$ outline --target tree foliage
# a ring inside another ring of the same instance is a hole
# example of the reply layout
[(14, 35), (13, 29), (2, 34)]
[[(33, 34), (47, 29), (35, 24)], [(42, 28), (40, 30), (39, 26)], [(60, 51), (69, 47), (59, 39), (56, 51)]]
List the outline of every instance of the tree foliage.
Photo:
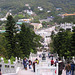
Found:
[(6, 42), (4, 34), (2, 34), (4, 33), (0, 34), (0, 56), (6, 56), (7, 58), (7, 52), (5, 48)]
[[(20, 0), (22, 1), (18, 0), (0, 0), (0, 7), (2, 11), (1, 12), (3, 15), (6, 14), (8, 10), (12, 10), (13, 14), (18, 14), (18, 12), (23, 12), (23, 10), (28, 10), (29, 8), (25, 6), (25, 4), (29, 4), (31, 8), (36, 14), (40, 15), (40, 18), (47, 18), (47, 16), (54, 16), (56, 14), (63, 13), (67, 12), (65, 13), (70, 13), (75, 12), (75, 8), (74, 10), (75, 6), (75, 0), (54, 0), (56, 1), (52, 0)], [(41, 11), (37, 8), (39, 6), (41, 7), (45, 10)], [(56, 8), (61, 8), (61, 10), (57, 11)], [(48, 11), (52, 11), (50, 13), (46, 12)]]
[(59, 16), (55, 16), (54, 21), (54, 22), (58, 23), (58, 24), (67, 22), (68, 23), (73, 23), (71, 22), (75, 23), (75, 19), (74, 21), (75, 17), (75, 16), (66, 16), (63, 18)]
[(30, 25), (26, 23), (24, 24), (22, 24), (21, 28), (21, 32), (20, 30), (18, 34), (17, 32), (14, 19), (13, 18), (10, 14), (7, 19), (6, 28), (5, 36), (6, 40), (5, 38), (6, 42), (5, 47), (0, 46), (1, 50), (5, 50), (7, 53), (9, 58), (12, 56), (17, 57), (15, 56), (23, 58), (24, 57), (28, 57), (30, 53), (30, 52), (34, 52), (35, 53), (37, 51), (36, 48), (37, 47), (41, 45), (39, 42), (41, 37), (35, 34), (33, 30), (32, 32), (32, 28), (31, 30), (27, 25)]
[(64, 57), (67, 58), (73, 56), (72, 54), (71, 45), (71, 41), (72, 37), (71, 36), (71, 32), (69, 31), (60, 31), (62, 32), (58, 32), (57, 36), (56, 34), (53, 40), (53, 43), (54, 51), (58, 53), (58, 55), (62, 57), (62, 56), (66, 56)]
[(15, 41), (16, 43), (15, 39), (15, 35), (16, 31), (15, 26), (15, 22), (12, 16), (10, 14), (7, 19), (6, 27), (6, 31), (5, 35), (7, 42), (6, 46), (7, 52), (9, 56), (10, 59), (11, 55), (14, 56), (14, 53), (13, 55), (15, 47)]
[[(25, 24), (22, 24), (20, 33), (18, 34), (19, 36), (19, 40), (20, 48), (23, 53), (22, 55), (28, 57), (28, 56), (30, 53), (31, 52), (36, 52), (36, 48), (38, 44), (39, 47), (40, 43), (39, 44), (40, 37), (37, 35), (32, 31), (29, 31), (31, 30), (27, 27), (25, 27)], [(38, 39), (38, 37), (39, 37), (39, 38)]]
[(74, 26), (73, 31), (71, 42), (71, 47), (72, 55), (75, 56), (75, 45), (74, 47), (75, 43), (75, 28)]

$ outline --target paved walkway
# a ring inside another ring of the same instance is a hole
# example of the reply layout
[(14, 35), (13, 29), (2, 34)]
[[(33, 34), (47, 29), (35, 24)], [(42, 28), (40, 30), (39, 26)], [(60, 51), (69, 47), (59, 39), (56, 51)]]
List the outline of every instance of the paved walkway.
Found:
[(34, 74), (33, 69), (26, 68), (29, 70), (21, 69), (20, 70), (18, 74), (19, 75), (35, 75), (35, 72)]
[[(20, 69), (20, 72), (19, 70), (18, 75), (36, 75), (34, 71), (33, 73), (33, 68), (31, 69), (29, 69), (29, 66), (26, 71), (24, 68)], [(42, 75), (53, 75), (49, 72), (43, 72)], [(64, 71), (63, 70), (62, 75), (66, 75), (66, 72)], [(52, 58), (48, 59), (47, 57), (47, 61), (50, 61), (51, 59)], [(33, 60), (35, 59), (34, 57)], [(55, 62), (55, 57), (54, 60)], [(39, 59), (39, 58), (38, 57), (38, 59)], [(40, 60), (41, 60), (41, 59), (40, 58)]]
[[(36, 75), (35, 72), (34, 73), (32, 69), (24, 70), (26, 69), (20, 69), (19, 73), (17, 74), (20, 75)], [(50, 72), (46, 73), (48, 72), (43, 72), (42, 75), (51, 75), (51, 73)], [(64, 72), (63, 70), (62, 75), (66, 75), (65, 70)]]

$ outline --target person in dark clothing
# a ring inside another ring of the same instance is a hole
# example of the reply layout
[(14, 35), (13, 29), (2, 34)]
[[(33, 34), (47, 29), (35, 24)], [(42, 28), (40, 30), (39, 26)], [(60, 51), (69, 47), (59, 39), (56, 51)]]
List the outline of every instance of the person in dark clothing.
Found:
[(23, 63), (25, 70), (27, 70), (27, 60), (28, 59), (24, 58)]
[(62, 58), (59, 58), (58, 65), (58, 75), (61, 75), (62, 73), (63, 68), (64, 70), (64, 64), (61, 59)]
[(33, 70), (35, 73), (35, 64), (36, 62), (34, 60), (33, 65)]
[(41, 59), (41, 54), (39, 56)]
[(51, 62), (51, 66), (54, 64), (54, 60), (52, 58)]
[(71, 67), (71, 71), (72, 75), (74, 75), (74, 71), (75, 65), (73, 61), (72, 60)]
[(49, 51), (48, 56), (50, 59), (50, 53)]
[(53, 54), (51, 54), (52, 60), (53, 58)]
[(32, 62), (33, 61), (29, 60), (29, 69), (31, 69)]
[(0, 75), (2, 75), (1, 68), (0, 70)]
[(57, 58), (54, 64), (55, 64), (55, 67), (58, 62)]

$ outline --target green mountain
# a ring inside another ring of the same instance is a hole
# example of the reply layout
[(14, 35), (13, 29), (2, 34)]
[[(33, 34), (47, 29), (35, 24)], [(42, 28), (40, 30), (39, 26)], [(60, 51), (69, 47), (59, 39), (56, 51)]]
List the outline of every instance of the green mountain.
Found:
[(29, 4), (32, 10), (36, 12), (37, 12), (37, 7), (40, 6), (46, 11), (48, 10), (52, 11), (56, 11), (56, 8), (62, 8), (61, 12), (71, 13), (75, 12), (75, 0), (0, 0), (0, 6), (1, 10), (11, 10), (15, 13), (19, 12), (17, 11), (22, 11), (28, 8), (24, 6), (26, 5), (24, 4)]

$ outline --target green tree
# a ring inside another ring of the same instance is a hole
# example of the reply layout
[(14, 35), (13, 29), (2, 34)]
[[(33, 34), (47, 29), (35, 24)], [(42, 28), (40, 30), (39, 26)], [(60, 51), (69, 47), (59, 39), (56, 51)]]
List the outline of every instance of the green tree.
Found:
[(4, 33), (1, 33), (0, 36), (0, 55), (6, 57), (7, 57), (7, 52), (5, 48), (6, 42), (5, 38)]
[(72, 54), (70, 55), (75, 56), (75, 45), (74, 47), (75, 43), (75, 27), (73, 27), (73, 31), (71, 43), (71, 50)]
[(59, 24), (62, 23), (62, 17), (58, 16), (55, 16), (54, 21), (55, 22)]
[(7, 41), (6, 48), (8, 55), (9, 59), (11, 56), (14, 56), (15, 44), (15, 35), (16, 31), (15, 26), (15, 22), (12, 16), (10, 14), (7, 18), (7, 22), (5, 28), (6, 26), (6, 31), (5, 36)]
[(22, 24), (21, 29), (19, 36), (19, 40), (20, 48), (21, 49), (23, 53), (22, 55), (23, 57), (23, 55), (27, 57), (27, 56), (29, 52), (28, 53), (29, 47), (27, 46), (28, 44), (27, 40), (26, 36), (27, 38), (26, 32), (27, 30), (24, 24)]
[(22, 19), (26, 17), (22, 14), (19, 14), (14, 16), (16, 22), (18, 19)]
[(47, 28), (47, 22), (43, 21), (42, 23), (43, 27)]
[(62, 21), (63, 23), (67, 22), (70, 23), (74, 22), (75, 16), (66, 16), (68, 17), (64, 17)]
[(20, 48), (23, 53), (23, 58), (24, 56), (28, 57), (31, 51), (32, 52), (36, 52), (36, 47), (39, 46), (40, 46), (39, 39), (40, 41), (40, 36), (36, 35), (33, 30), (32, 32), (28, 27), (24, 26), (27, 24), (22, 24), (21, 30), (19, 36), (19, 40)]
[(65, 56), (65, 58), (71, 57), (71, 32), (69, 31), (64, 31), (60, 32), (55, 36), (53, 41), (53, 45), (55, 52), (56, 52), (60, 55), (58, 56)]
[(53, 39), (55, 34), (53, 30), (51, 33), (51, 39)]

